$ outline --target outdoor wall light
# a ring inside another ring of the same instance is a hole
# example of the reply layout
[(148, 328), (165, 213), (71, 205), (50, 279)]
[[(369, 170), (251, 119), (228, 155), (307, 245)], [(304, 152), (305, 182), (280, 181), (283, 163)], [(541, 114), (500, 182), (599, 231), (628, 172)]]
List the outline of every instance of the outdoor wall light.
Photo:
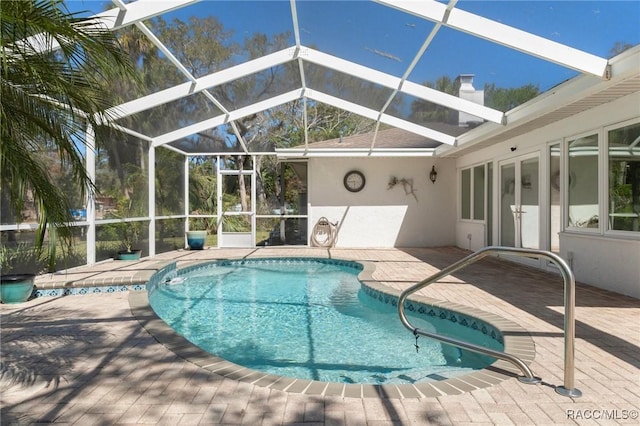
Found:
[(434, 165), (432, 165), (432, 168), (429, 174), (429, 178), (432, 183), (436, 183), (435, 182), (437, 178), (437, 172)]

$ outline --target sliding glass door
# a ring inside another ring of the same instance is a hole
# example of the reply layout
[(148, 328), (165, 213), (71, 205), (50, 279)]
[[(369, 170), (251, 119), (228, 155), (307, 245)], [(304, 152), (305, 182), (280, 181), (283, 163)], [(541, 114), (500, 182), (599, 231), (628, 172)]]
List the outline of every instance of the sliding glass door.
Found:
[(499, 217), (500, 245), (511, 247), (531, 248), (536, 249), (540, 248), (540, 219), (539, 212), (540, 208), (539, 197), (539, 159), (537, 155), (507, 161), (500, 163), (499, 176), (501, 193)]

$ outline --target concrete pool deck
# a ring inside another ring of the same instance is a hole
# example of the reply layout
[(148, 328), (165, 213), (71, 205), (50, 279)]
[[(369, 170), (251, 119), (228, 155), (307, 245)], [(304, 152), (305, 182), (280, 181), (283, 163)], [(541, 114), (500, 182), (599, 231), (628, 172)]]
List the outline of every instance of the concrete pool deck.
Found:
[[(539, 385), (525, 385), (513, 377), (494, 385), (451, 395), (394, 398), (296, 394), (220, 376), (180, 357), (153, 338), (132, 313), (128, 292), (57, 297), (41, 297), (19, 305), (2, 305), (2, 377), (0, 381), (2, 424), (50, 423), (87, 425), (106, 424), (351, 424), (374, 425), (411, 424), (597, 424), (636, 424), (640, 401), (640, 300), (578, 284), (576, 295), (576, 386), (584, 395), (576, 400), (558, 395), (553, 387), (563, 385), (563, 297), (561, 276), (491, 258), (485, 259), (419, 292), (424, 297), (453, 302), (498, 315), (523, 327), (535, 342), (536, 356), (529, 366), (544, 382)], [(179, 267), (198, 261), (220, 258), (279, 256), (311, 256), (375, 262), (374, 278), (391, 289), (401, 290), (469, 254), (456, 248), (384, 249), (325, 249), (273, 247), (256, 249), (215, 249), (169, 252), (141, 262), (108, 262), (62, 274), (38, 278), (38, 285), (44, 288), (56, 282), (135, 283), (173, 259)]]

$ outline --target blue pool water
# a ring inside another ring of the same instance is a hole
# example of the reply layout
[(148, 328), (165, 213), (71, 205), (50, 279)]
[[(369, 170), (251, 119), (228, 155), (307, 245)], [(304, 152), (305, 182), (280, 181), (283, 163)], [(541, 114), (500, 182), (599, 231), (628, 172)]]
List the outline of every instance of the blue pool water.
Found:
[[(410, 383), (447, 378), (488, 366), (494, 359), (463, 351), (424, 337), (418, 339), (420, 351), (416, 352), (414, 335), (402, 326), (395, 307), (382, 303), (364, 292), (357, 278), (361, 266), (352, 262), (341, 262), (319, 259), (288, 259), (214, 263), (187, 273), (168, 283), (161, 283), (149, 290), (149, 301), (156, 313), (180, 334), (204, 350), (245, 367), (277, 375), (344, 383)], [(488, 335), (445, 318), (421, 316), (411, 317), (419, 328), (453, 336), (501, 350), (503, 346)]]

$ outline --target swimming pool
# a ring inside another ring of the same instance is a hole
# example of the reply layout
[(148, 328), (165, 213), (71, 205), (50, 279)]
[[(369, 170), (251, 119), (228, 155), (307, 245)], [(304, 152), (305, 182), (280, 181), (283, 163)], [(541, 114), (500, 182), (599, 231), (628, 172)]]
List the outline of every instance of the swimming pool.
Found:
[[(440, 380), (453, 377), (488, 366), (495, 360), (420, 337), (416, 353), (414, 336), (402, 327), (391, 299), (361, 285), (357, 277), (362, 268), (359, 263), (326, 259), (281, 258), (215, 262), (181, 270), (177, 278), (149, 287), (149, 302), (160, 318), (190, 341), (205, 350), (239, 365), (276, 375), (331, 382), (349, 383), (396, 384)], [(422, 305), (411, 305), (408, 312), (420, 328), (461, 338), (499, 350), (503, 348), (499, 334), (487, 325), (474, 319)]]

